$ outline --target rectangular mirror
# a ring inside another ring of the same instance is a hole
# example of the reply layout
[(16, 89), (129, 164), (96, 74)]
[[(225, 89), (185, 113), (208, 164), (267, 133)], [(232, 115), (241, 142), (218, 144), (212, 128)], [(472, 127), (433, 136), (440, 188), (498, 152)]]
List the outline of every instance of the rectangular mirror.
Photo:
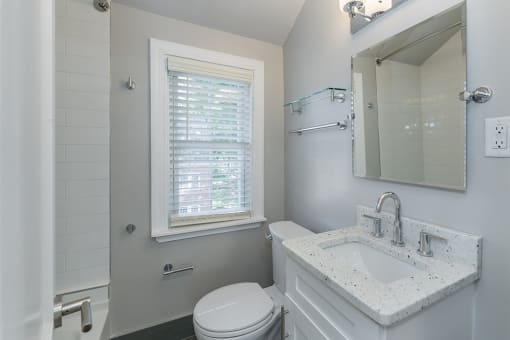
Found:
[(461, 4), (359, 53), (352, 58), (353, 123), (353, 171), (355, 176), (465, 191), (466, 185), (466, 102), (459, 99), (459, 93), (466, 89), (466, 36), (465, 4)]

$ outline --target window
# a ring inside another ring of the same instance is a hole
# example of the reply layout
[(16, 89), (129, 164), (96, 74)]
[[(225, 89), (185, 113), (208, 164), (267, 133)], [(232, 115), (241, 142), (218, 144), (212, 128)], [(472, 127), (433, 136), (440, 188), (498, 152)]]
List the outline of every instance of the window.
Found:
[[(216, 64), (198, 62), (178, 57), (168, 57), (169, 119), (169, 205), (168, 209), (170, 226), (178, 226), (247, 218), (251, 217), (251, 200), (250, 189), (251, 183), (252, 113), (252, 71), (223, 66), (220, 73)], [(211, 76), (211, 68), (217, 72)]]
[(260, 226), (263, 216), (263, 62), (152, 39), (151, 45), (151, 234), (160, 241), (165, 241)]

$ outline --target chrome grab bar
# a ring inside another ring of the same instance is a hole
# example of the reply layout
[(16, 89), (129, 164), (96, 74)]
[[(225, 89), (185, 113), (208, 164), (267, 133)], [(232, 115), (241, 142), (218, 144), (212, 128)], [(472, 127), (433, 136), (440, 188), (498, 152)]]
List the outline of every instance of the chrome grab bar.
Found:
[(173, 268), (175, 267), (171, 264), (165, 264), (164, 268), (163, 269), (163, 276), (166, 276), (182, 272), (186, 271), (190, 271), (194, 270), (194, 266), (192, 265), (187, 265), (179, 267)]
[(81, 331), (84, 333), (89, 332), (92, 328), (92, 318), (91, 301), (90, 297), (72, 301), (67, 303), (62, 303), (62, 295), (57, 295), (54, 300), (54, 328), (58, 328), (62, 326), (62, 317), (76, 312), (80, 311), (81, 315)]

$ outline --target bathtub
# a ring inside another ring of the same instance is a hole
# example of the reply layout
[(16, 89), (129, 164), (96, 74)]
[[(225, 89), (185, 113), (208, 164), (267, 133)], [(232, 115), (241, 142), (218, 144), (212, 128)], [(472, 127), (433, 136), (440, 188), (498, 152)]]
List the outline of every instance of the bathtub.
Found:
[(81, 333), (81, 318), (80, 313), (76, 313), (63, 317), (63, 326), (54, 330), (53, 340), (109, 340), (108, 306), (108, 302), (92, 304), (92, 315), (93, 325), (91, 330), (86, 333)]

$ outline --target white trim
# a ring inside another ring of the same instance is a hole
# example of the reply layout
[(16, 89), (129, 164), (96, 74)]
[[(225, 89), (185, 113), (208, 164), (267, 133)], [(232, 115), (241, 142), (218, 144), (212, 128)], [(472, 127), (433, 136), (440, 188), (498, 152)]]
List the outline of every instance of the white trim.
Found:
[(253, 70), (226, 65), (207, 62), (200, 60), (180, 57), (173, 55), (167, 57), (167, 61), (168, 71), (175, 71), (185, 73), (198, 73), (201, 75), (206, 75), (212, 77), (251, 83), (253, 80)]
[[(165, 242), (174, 240), (258, 227), (264, 220), (264, 95), (264, 62), (256, 60), (156, 39), (150, 39), (150, 56), (151, 128), (151, 236), (156, 238), (158, 242)], [(252, 215), (261, 217), (226, 222), (203, 224), (186, 227), (170, 228), (168, 224), (168, 184), (167, 168), (169, 163), (168, 154), (169, 150), (167, 108), (168, 99), (167, 62), (167, 57), (171, 55), (186, 58), (251, 70), (254, 76), (253, 83), (253, 123), (252, 146)]]
[(267, 219), (263, 217), (253, 218), (243, 220), (231, 221), (215, 223), (203, 224), (185, 227), (168, 228), (167, 231), (160, 234), (152, 234), (156, 241), (161, 243), (203, 236), (250, 229), (259, 228)]
[(0, 95), (0, 245), (2, 258), (0, 265), (0, 301), (0, 339), (51, 339), (53, 332), (53, 305), (55, 274), (55, 78), (55, 9), (53, 0), (28, 0), (24, 1), (2, 1), (0, 5), (0, 87), (3, 91)]

